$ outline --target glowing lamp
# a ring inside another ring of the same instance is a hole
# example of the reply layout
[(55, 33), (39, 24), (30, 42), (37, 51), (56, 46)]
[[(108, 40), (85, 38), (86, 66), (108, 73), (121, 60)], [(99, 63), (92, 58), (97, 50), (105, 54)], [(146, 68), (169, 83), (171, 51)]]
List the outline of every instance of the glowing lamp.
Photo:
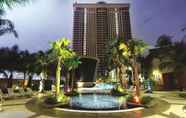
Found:
[(71, 91), (69, 87), (67, 90), (67, 92), (70, 92)]
[(158, 70), (154, 70), (152, 74), (153, 74), (156, 79), (159, 78), (161, 78), (162, 75), (160, 71)]
[(83, 87), (84, 83), (82, 82), (77, 82), (77, 84), (78, 88), (79, 88)]
[(139, 97), (138, 96), (134, 96), (134, 100), (136, 103), (140, 103)]
[(43, 94), (42, 93), (38, 93), (37, 97), (39, 98), (43, 97)]

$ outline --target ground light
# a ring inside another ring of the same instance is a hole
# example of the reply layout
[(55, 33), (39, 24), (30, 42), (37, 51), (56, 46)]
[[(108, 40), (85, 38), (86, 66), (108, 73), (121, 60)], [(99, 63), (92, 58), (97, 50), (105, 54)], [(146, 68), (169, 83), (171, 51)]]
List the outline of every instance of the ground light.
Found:
[(45, 95), (42, 93), (38, 93), (37, 98), (39, 98), (39, 99), (43, 97)]
[(84, 83), (82, 82), (77, 82), (77, 84), (78, 88), (79, 88), (83, 87)]
[(140, 102), (139, 97), (138, 96), (134, 96), (134, 102), (139, 104)]

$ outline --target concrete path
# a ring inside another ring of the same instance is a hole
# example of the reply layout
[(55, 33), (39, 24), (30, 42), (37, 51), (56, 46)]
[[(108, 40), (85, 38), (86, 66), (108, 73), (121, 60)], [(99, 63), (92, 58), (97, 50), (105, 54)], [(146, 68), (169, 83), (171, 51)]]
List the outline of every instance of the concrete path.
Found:
[(166, 101), (171, 104), (169, 109), (164, 112), (157, 114), (156, 114), (152, 116), (144, 117), (147, 118), (186, 118), (186, 113), (182, 111), (184, 110), (182, 109), (185, 104), (186, 106), (186, 99), (180, 98), (178, 95), (178, 91), (172, 91), (170, 92), (155, 92), (151, 95), (154, 97), (156, 97)]

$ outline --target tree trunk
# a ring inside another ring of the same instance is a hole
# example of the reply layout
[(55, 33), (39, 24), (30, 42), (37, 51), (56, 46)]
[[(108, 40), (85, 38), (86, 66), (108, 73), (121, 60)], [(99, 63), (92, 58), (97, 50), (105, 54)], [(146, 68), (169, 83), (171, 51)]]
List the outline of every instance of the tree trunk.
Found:
[(68, 71), (67, 74), (66, 83), (65, 81), (66, 85), (65, 83), (66, 88), (65, 86), (66, 89), (65, 92), (68, 92), (69, 87), (69, 83), (70, 75)]
[(13, 80), (13, 72), (10, 72), (10, 75), (8, 79), (8, 88), (12, 88)]
[(27, 87), (31, 88), (32, 86), (32, 75), (30, 75), (28, 79), (28, 82)]
[(22, 86), (24, 88), (25, 83), (26, 79), (26, 72), (22, 73), (24, 74), (24, 76), (23, 80), (24, 78)]
[(116, 79), (118, 83), (119, 75), (119, 68), (117, 66), (116, 71)]
[(57, 67), (56, 72), (56, 97), (59, 96), (60, 92), (60, 86), (61, 72), (61, 62), (60, 61), (62, 60), (58, 59)]
[(123, 81), (122, 78), (123, 80), (122, 76), (123, 78), (122, 74), (123, 74), (122, 70), (122, 66), (119, 66), (119, 78), (120, 84), (122, 87), (123, 89)]
[(139, 96), (140, 96), (140, 86), (138, 74), (138, 65), (136, 61), (135, 60), (133, 65), (134, 71), (134, 77), (136, 89), (136, 95)]
[(73, 92), (74, 86), (74, 71), (72, 71), (71, 84), (71, 89)]

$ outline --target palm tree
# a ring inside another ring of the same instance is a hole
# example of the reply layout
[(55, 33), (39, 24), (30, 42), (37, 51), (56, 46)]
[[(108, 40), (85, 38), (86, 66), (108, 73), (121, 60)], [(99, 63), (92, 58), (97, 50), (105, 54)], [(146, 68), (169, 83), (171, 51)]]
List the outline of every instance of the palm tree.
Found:
[(48, 71), (48, 66), (50, 61), (48, 56), (47, 53), (40, 51), (39, 51), (36, 56), (37, 61), (36, 59), (37, 62), (35, 63), (40, 67), (41, 71), (41, 73), (43, 73), (45, 79), (47, 79), (48, 75), (47, 73)]
[(61, 72), (61, 67), (64, 63), (65, 60), (74, 56), (76, 54), (72, 51), (73, 50), (69, 48), (70, 42), (68, 39), (65, 38), (61, 38), (63, 39), (60, 39), (56, 41), (53, 42), (51, 46), (52, 46), (51, 48), (51, 52), (50, 56), (55, 60), (57, 61), (56, 74), (56, 97), (58, 97), (60, 93), (60, 88)]
[(8, 77), (8, 87), (11, 87), (12, 85), (12, 80), (14, 71), (19, 71), (19, 65), (17, 65), (19, 62), (19, 49), (17, 45), (15, 45), (11, 48), (1, 48), (0, 51), (0, 68), (1, 74), (2, 72), (7, 79)]
[(50, 62), (47, 52), (39, 51), (36, 55), (36, 62), (35, 62), (37, 66), (37, 73), (41, 75), (41, 82), (40, 87), (41, 85), (40, 92), (42, 92), (44, 88), (44, 79), (45, 81), (48, 77), (48, 67)]
[(133, 74), (134, 75), (133, 78), (135, 81), (136, 91), (136, 95), (139, 96), (140, 94), (140, 88), (139, 77), (138, 79), (139, 75), (138, 76), (139, 68), (139, 64), (137, 60), (138, 57), (143, 53), (147, 46), (147, 44), (145, 44), (142, 40), (138, 40), (132, 39), (126, 42), (121, 42), (119, 46), (119, 48), (121, 51), (123, 58), (125, 58), (132, 68)]
[[(66, 68), (67, 68), (70, 73), (71, 71), (72, 76), (71, 74), (71, 88), (70, 86), (72, 92), (74, 88), (74, 71), (77, 67), (78, 69), (79, 64), (81, 64), (80, 58), (78, 56), (74, 56), (74, 57), (67, 59), (64, 64)], [(67, 76), (67, 86), (69, 86), (69, 81), (68, 83), (69, 79)]]
[(124, 58), (121, 57), (119, 48), (118, 47), (120, 43), (123, 40), (116, 38), (114, 38), (110, 40), (108, 44), (107, 51), (106, 60), (107, 58), (108, 71), (112, 70), (113, 69), (117, 70), (115, 71), (116, 73), (116, 79), (119, 79), (120, 84), (123, 86), (122, 78), (123, 72), (123, 65), (126, 64)]

